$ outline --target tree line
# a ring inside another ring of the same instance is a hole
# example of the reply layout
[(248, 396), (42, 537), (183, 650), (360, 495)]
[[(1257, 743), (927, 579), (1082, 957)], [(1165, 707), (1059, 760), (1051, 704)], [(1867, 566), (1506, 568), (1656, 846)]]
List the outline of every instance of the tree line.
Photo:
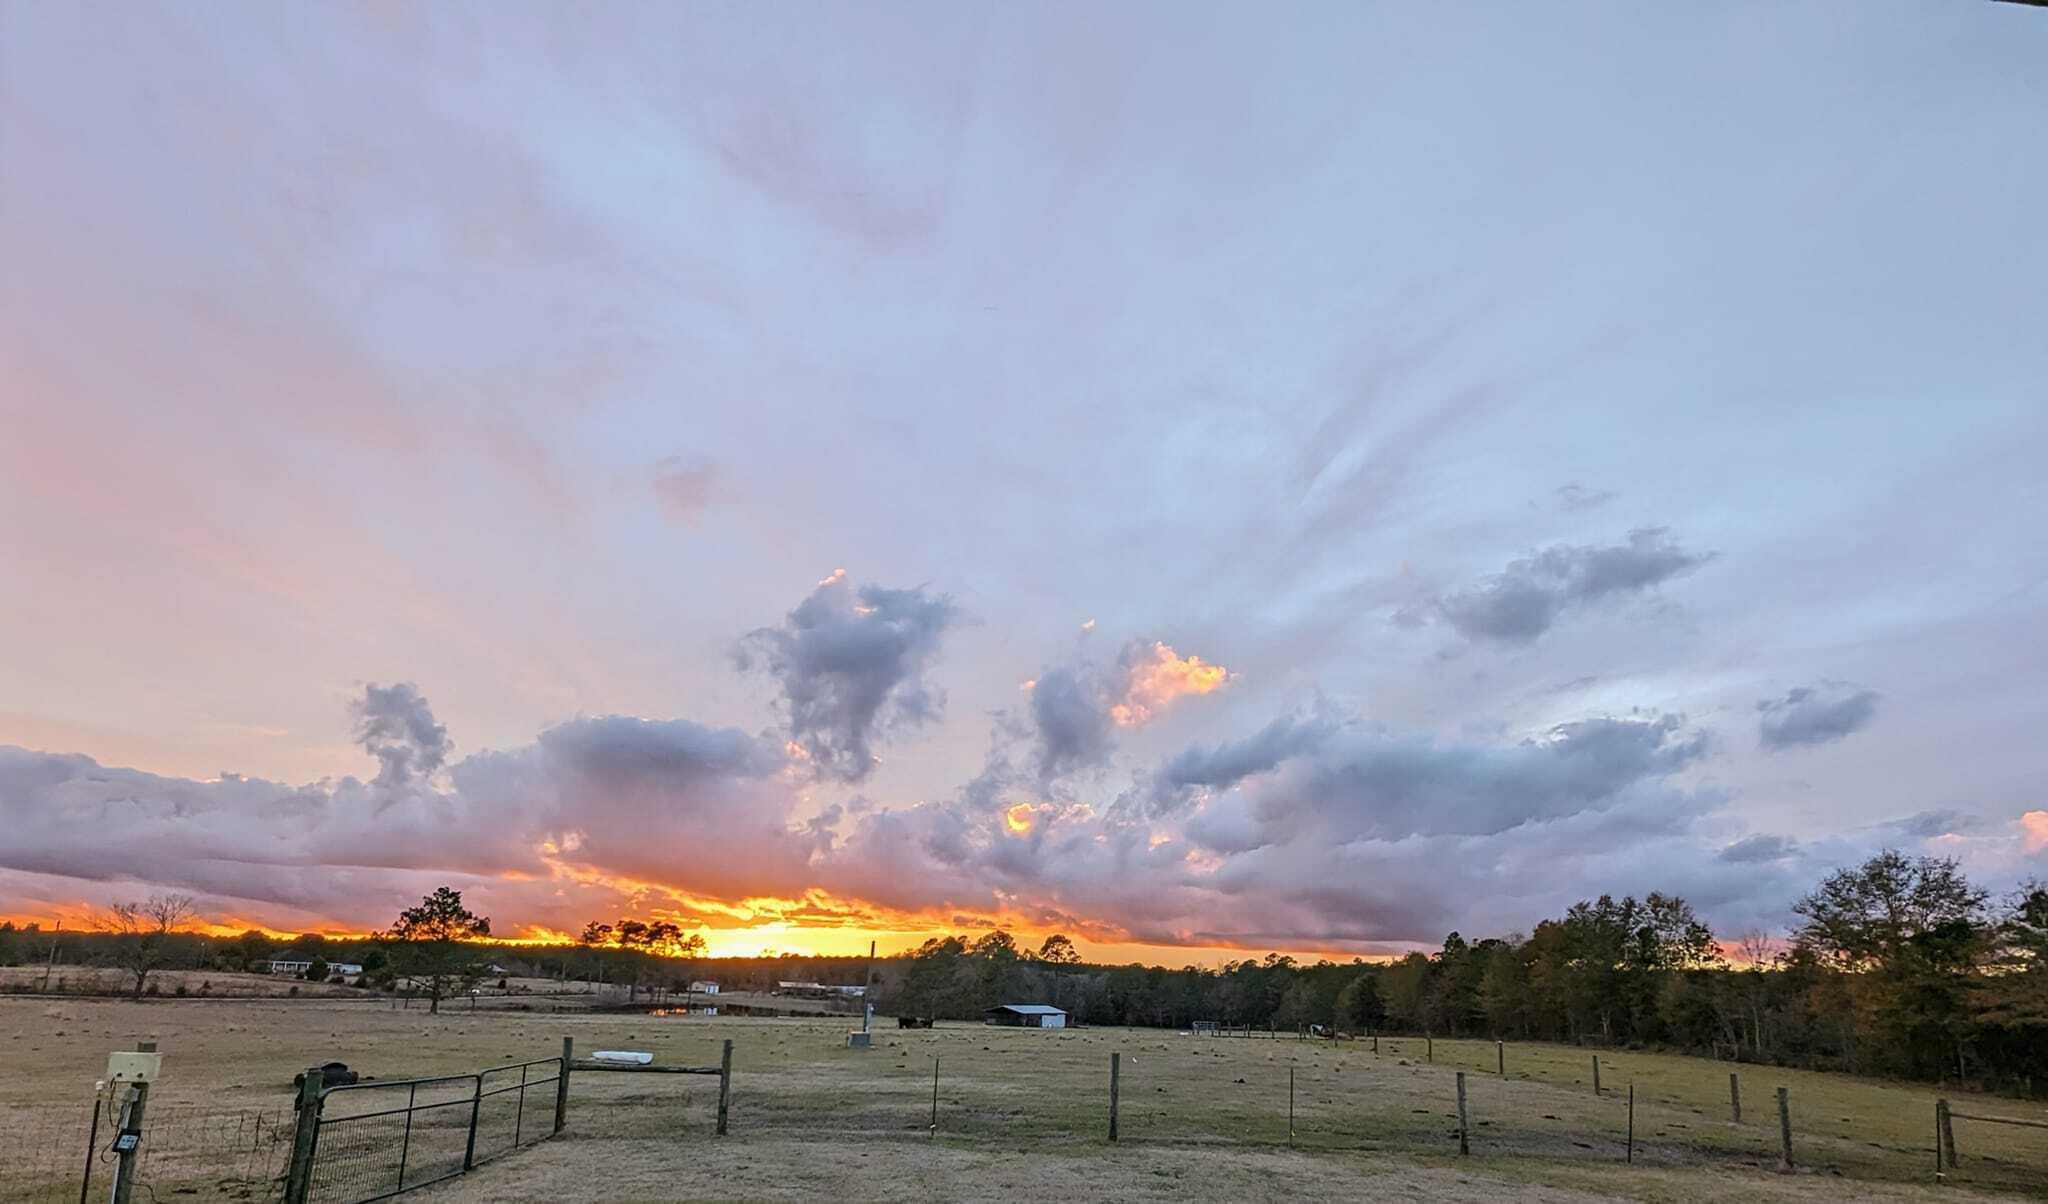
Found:
[(1389, 963), (1301, 963), (1279, 954), (1208, 969), (1086, 965), (1022, 948), (1006, 933), (935, 939), (889, 966), (881, 1002), (884, 1011), (968, 1020), (999, 1003), (1051, 1003), (1080, 1023), (1187, 1028), (1197, 1020), (1291, 1031), (1315, 1026), (1346, 1033), (1392, 1032), (1671, 1049), (1737, 1060), (1932, 1080), (1961, 1080), (1997, 1089), (2048, 1093), (2048, 887), (2037, 882), (1995, 902), (1950, 860), (1886, 852), (1859, 866), (1838, 870), (1792, 907), (1799, 926), (1785, 938), (1752, 933), (1724, 944), (1681, 897), (1661, 894), (1582, 901), (1523, 935), (1472, 941), (1453, 931), (1435, 954), (1414, 953)]

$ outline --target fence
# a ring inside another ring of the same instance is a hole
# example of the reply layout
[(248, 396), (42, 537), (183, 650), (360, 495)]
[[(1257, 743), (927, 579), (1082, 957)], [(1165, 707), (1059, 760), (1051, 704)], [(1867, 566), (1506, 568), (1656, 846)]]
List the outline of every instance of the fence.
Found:
[[(154, 1105), (144, 1114), (133, 1170), (137, 1199), (274, 1200), (290, 1149), (293, 1124), (290, 1109), (228, 1109)], [(74, 1204), (81, 1199), (104, 1199), (113, 1187), (117, 1158), (109, 1151), (119, 1126), (116, 1108), (95, 1102), (73, 1107), (51, 1107), (0, 1117), (0, 1200), (10, 1204)]]
[(459, 1175), (492, 1158), (553, 1135), (566, 1123), (568, 1045), (563, 1056), (495, 1067), (471, 1074), (324, 1086), (319, 1069), (308, 1070), (301, 1092), (293, 1153), (283, 1187), (284, 1204), (367, 1204)]

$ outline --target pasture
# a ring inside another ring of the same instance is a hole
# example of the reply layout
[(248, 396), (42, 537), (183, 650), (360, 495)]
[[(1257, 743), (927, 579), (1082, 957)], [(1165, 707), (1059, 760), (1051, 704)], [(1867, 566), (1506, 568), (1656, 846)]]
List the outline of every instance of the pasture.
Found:
[[(153, 1039), (165, 1057), (151, 1110), (194, 1115), (258, 1108), (289, 1116), (293, 1073), (335, 1058), (381, 1080), (459, 1073), (556, 1054), (565, 1035), (581, 1050), (639, 1048), (665, 1064), (715, 1065), (724, 1039), (735, 1041), (731, 1136), (713, 1137), (715, 1078), (576, 1072), (565, 1134), (418, 1195), (446, 1200), (888, 1197), (1013, 1198), (1028, 1193), (1129, 1200), (1222, 1196), (1708, 1200), (2048, 1198), (2048, 1131), (1957, 1122), (1962, 1166), (1934, 1186), (1932, 1089), (1662, 1055), (1602, 1053), (1603, 1095), (1591, 1092), (1591, 1050), (1510, 1044), (1503, 1081), (1492, 1042), (1436, 1040), (1431, 1064), (1420, 1039), (1342, 1042), (1190, 1037), (1159, 1030), (1090, 1029), (1056, 1032), (947, 1024), (933, 1030), (879, 1029), (873, 1051), (845, 1050), (846, 1021), (459, 1009), (437, 1017), (346, 999), (121, 1001), (0, 998), (0, 1143), (42, 1140), (83, 1111), (108, 1051)], [(41, 1181), (25, 1146), (0, 1155), (0, 1201), (65, 1198), (60, 1176), (83, 1156), (82, 1128), (65, 1130), (54, 1182)], [(204, 1169), (168, 1159), (148, 1169), (156, 1199), (205, 1199), (221, 1190)], [(1796, 1171), (1778, 1173), (1777, 1086), (1790, 1089)], [(2044, 1109), (2007, 1100), (1957, 1100), (1961, 1110), (2044, 1120)], [(1109, 1054), (1120, 1053), (1120, 1142), (1107, 1142)], [(1472, 1155), (1457, 1155), (1456, 1071), (1466, 1071)], [(1729, 1119), (1729, 1070), (1742, 1074), (1743, 1122)], [(1626, 1090), (1635, 1087), (1635, 1148), (1628, 1159)]]

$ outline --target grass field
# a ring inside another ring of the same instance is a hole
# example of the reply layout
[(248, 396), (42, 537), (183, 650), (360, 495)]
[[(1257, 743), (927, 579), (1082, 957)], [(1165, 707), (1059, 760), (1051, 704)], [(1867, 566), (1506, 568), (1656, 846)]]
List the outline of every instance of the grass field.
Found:
[[(712, 1137), (715, 1078), (582, 1072), (573, 1078), (568, 1133), (423, 1194), (447, 1200), (854, 1197), (1012, 1198), (1030, 1192), (1113, 1200), (1292, 1194), (1362, 1198), (1579, 1200), (2048, 1198), (2048, 1132), (1957, 1122), (1962, 1164), (1943, 1188), (1933, 1186), (1933, 1090), (1818, 1074), (1742, 1067), (1743, 1124), (1729, 1122), (1727, 1063), (1647, 1054), (1602, 1054), (1603, 1096), (1590, 1091), (1591, 1052), (1563, 1046), (1509, 1045), (1507, 1080), (1495, 1076), (1493, 1043), (1437, 1041), (1432, 1065), (1419, 1038), (1345, 1043), (1184, 1036), (1153, 1030), (882, 1029), (871, 1052), (844, 1049), (845, 1021), (458, 1010), (436, 1018), (363, 1000), (127, 1001), (0, 999), (0, 1142), (83, 1109), (108, 1051), (155, 1039), (166, 1058), (151, 1110), (267, 1109), (289, 1117), (291, 1075), (304, 1066), (337, 1058), (380, 1080), (459, 1072), (556, 1054), (565, 1035), (581, 1049), (643, 1048), (667, 1064), (715, 1065), (723, 1039), (736, 1042), (731, 1137)], [(46, 1173), (25, 1157), (0, 1157), (0, 1201), (64, 1197), (32, 1174), (76, 1177), (68, 1144)], [(205, 1199), (213, 1184), (205, 1168), (168, 1161), (151, 1169), (157, 1199)], [(1798, 1172), (1777, 1174), (1776, 1087), (1789, 1088)], [(1454, 1072), (1466, 1070), (1473, 1155), (1457, 1156)], [(1106, 1143), (1110, 1052), (1122, 1054), (1120, 1143)], [(1991, 1099), (1957, 1104), (1960, 1109), (2043, 1120), (2044, 1109)], [(1635, 1163), (1624, 1163), (1629, 1085), (1636, 1089)], [(933, 1059), (939, 1071), (937, 1130), (931, 1130)]]

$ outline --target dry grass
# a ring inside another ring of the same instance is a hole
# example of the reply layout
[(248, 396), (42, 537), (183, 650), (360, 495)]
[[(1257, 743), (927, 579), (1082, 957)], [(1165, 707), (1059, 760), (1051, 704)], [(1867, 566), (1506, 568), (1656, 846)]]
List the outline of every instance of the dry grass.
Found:
[[(291, 1074), (332, 1057), (382, 1079), (460, 1072), (553, 1054), (566, 1034), (582, 1049), (644, 1048), (666, 1064), (715, 1065), (723, 1039), (736, 1041), (732, 1138), (712, 1138), (715, 1078), (587, 1072), (576, 1076), (566, 1138), (506, 1158), (432, 1194), (493, 1199), (891, 1197), (998, 1198), (1033, 1192), (1108, 1199), (1281, 1194), (1417, 1198), (1906, 1199), (1932, 1195), (1932, 1091), (1834, 1076), (1743, 1067), (1744, 1124), (1727, 1120), (1727, 1063), (1630, 1053), (1603, 1058), (1604, 1097), (1590, 1093), (1590, 1053), (1564, 1047), (1510, 1046), (1508, 1081), (1494, 1077), (1492, 1043), (1437, 1041), (1435, 1065), (1425, 1064), (1421, 1040), (1368, 1044), (1195, 1038), (1148, 1030), (1028, 1031), (961, 1025), (926, 1031), (883, 1029), (872, 1052), (846, 1051), (843, 1021), (453, 1011), (437, 1018), (372, 1003), (322, 1000), (148, 1003), (0, 999), (0, 1135), (10, 1114), (84, 1100), (108, 1050), (153, 1038), (167, 1057), (153, 1105), (289, 1108)], [(1968, 1198), (1963, 1190), (2048, 1197), (2048, 1132), (1958, 1124), (1964, 1163), (1942, 1198)], [(1790, 1087), (1800, 1174), (1776, 1174), (1775, 1087)], [(1467, 1069), (1474, 1156), (1456, 1156), (1454, 1069)], [(1108, 1054), (1123, 1054), (1121, 1144), (1106, 1143)], [(1637, 1086), (1636, 1164), (1624, 1165), (1625, 1087)], [(929, 1131), (933, 1057), (940, 1069), (938, 1132)], [(1965, 1109), (2040, 1116), (2006, 1100)], [(1295, 1072), (1293, 1149), (1288, 1124), (1288, 1070)]]

